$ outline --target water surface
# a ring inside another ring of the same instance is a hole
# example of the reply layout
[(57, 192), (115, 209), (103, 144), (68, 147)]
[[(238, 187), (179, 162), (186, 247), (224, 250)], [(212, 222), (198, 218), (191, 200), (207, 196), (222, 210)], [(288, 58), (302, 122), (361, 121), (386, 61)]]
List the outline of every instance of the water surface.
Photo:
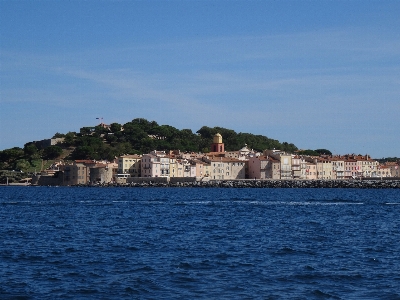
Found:
[(27, 187), (0, 187), (0, 279), (0, 298), (13, 299), (268, 299), (400, 299), (400, 194), (398, 190), (330, 189), (280, 189), (122, 188)]

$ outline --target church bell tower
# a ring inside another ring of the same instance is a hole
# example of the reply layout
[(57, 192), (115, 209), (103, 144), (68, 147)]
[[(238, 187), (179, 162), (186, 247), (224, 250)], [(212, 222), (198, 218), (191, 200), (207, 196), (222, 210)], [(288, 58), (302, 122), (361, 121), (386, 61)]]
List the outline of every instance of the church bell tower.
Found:
[(221, 134), (218, 133), (213, 136), (213, 142), (211, 146), (211, 152), (224, 152), (224, 143), (222, 142), (222, 138)]

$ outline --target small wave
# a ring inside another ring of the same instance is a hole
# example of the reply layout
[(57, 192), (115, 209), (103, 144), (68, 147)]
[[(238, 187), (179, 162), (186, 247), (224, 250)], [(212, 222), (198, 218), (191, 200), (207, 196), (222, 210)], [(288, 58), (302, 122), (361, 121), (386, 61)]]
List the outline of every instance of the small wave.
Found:
[(340, 299), (340, 297), (335, 296), (331, 294), (324, 292), (318, 289), (313, 291), (312, 290), (312, 295), (315, 297), (323, 299)]
[(6, 205), (15, 205), (24, 204), (31, 203), (31, 201), (3, 201), (5, 202), (1, 202), (1, 204)]
[(137, 268), (131, 271), (134, 272), (150, 272), (155, 271), (152, 267), (145, 265), (147, 266), (144, 266)]
[(292, 254), (296, 252), (297, 251), (289, 247), (284, 247), (280, 249), (275, 252), (275, 254)]
[(99, 292), (97, 289), (91, 289), (87, 288), (89, 289), (81, 289), (77, 290), (77, 293), (84, 294), (95, 294)]
[(134, 246), (127, 246), (127, 248), (125, 249), (132, 251), (136, 251), (140, 250), (140, 249)]
[(204, 204), (206, 205), (213, 204), (213, 201), (207, 200), (209, 201), (205, 201), (201, 200), (203, 201), (196, 201), (184, 202), (182, 203), (186, 205), (191, 204), (193, 205), (198, 204)]
[(185, 262), (181, 262), (177, 267), (180, 269), (191, 269), (192, 267), (193, 266), (189, 263)]
[(357, 202), (289, 202), (288, 205), (305, 205), (303, 206), (310, 205), (319, 205), (323, 206), (336, 205), (362, 205), (365, 203)]

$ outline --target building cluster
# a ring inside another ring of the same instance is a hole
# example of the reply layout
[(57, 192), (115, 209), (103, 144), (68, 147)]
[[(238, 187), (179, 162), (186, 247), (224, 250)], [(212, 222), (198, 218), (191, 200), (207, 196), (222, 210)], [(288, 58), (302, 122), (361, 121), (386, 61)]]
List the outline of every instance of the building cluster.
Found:
[(211, 148), (212, 152), (206, 153), (183, 153), (178, 150), (174, 151), (153, 151), (147, 154), (139, 155), (124, 155), (119, 157), (113, 162), (101, 162), (89, 160), (77, 160), (67, 164), (62, 163), (54, 165), (50, 172), (57, 172), (62, 178), (62, 185), (68, 185), (89, 184), (119, 182), (129, 182), (129, 178), (155, 178), (162, 177), (171, 178), (175, 177), (180, 178), (190, 177), (202, 180), (270, 179), (329, 180), (352, 179), (374, 177), (400, 177), (399, 163), (387, 163), (383, 166), (368, 156), (352, 155), (334, 156), (330, 155), (312, 156), (305, 156), (287, 153), (277, 150), (266, 150), (262, 153), (254, 151), (246, 146), (237, 151), (225, 151), (221, 134), (215, 134)]

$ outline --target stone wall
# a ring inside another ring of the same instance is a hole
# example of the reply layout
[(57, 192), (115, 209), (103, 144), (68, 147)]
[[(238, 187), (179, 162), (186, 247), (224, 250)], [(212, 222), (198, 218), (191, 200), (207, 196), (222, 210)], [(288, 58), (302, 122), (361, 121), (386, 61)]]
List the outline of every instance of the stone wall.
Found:
[(186, 182), (191, 183), (196, 182), (196, 178), (194, 177), (171, 177), (169, 181), (171, 183), (169, 184), (184, 183)]
[(159, 184), (160, 183), (164, 184), (168, 184), (168, 178), (166, 177), (128, 177), (126, 180), (127, 184), (137, 184), (144, 183), (148, 184), (151, 183), (155, 183)]
[(63, 185), (63, 177), (61, 172), (57, 172), (54, 176), (41, 175), (37, 175), (32, 178), (32, 184), (36, 184), (42, 186), (59, 186)]
[(221, 180), (199, 181), (180, 181), (168, 182), (165, 177), (164, 180), (154, 180), (154, 178), (131, 178), (130, 182), (125, 184), (117, 184), (101, 185), (104, 186), (114, 186), (137, 187), (190, 187), (213, 188), (350, 188), (373, 189), (400, 189), (400, 180)]

